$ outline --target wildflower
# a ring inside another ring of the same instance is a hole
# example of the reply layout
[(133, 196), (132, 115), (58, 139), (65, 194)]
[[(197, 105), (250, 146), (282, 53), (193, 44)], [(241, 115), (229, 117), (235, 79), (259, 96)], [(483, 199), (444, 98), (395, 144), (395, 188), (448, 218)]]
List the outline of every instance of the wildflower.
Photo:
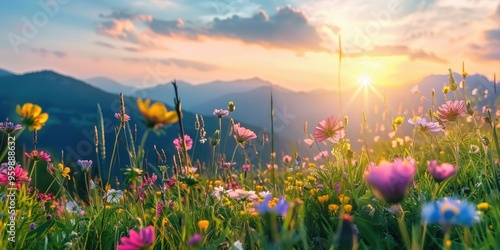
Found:
[(486, 211), (490, 209), (490, 206), (488, 202), (482, 202), (477, 205), (477, 209), (482, 211)]
[(25, 156), (35, 161), (43, 161), (50, 162), (51, 160), (51, 156), (47, 153), (43, 151), (41, 151), (33, 150), (32, 152), (28, 154), (26, 151)]
[(461, 100), (460, 101), (456, 100), (457, 101), (448, 101), (440, 107), (438, 109), (437, 114), (440, 120), (444, 123), (448, 121), (455, 121), (457, 117), (462, 117), (466, 115), (467, 110), (465, 101)]
[(251, 165), (249, 164), (246, 164), (242, 165), (242, 170), (245, 172), (249, 172), (251, 167)]
[(221, 118), (228, 115), (229, 114), (229, 110), (217, 109), (215, 109), (213, 113), (213, 115), (215, 115), (219, 117), (217, 118)]
[(404, 120), (404, 117), (403, 116), (399, 116), (397, 117), (393, 120), (393, 124), (397, 126), (403, 125), (402, 124)]
[(304, 140), (304, 141), (307, 145), (311, 147), (314, 141), (314, 140), (307, 138), (305, 139)]
[(93, 162), (91, 161), (93, 160), (78, 160), (77, 162), (80, 167), (82, 168), (82, 172), (85, 173), (89, 172)]
[(414, 85), (410, 90), (411, 93), (414, 94), (418, 94), (419, 93), (419, 89), (418, 85)]
[(426, 118), (422, 118), (418, 116), (416, 116), (408, 120), (408, 122), (413, 125), (414, 125), (418, 126), (416, 128), (420, 129), (423, 132), (429, 131), (432, 132), (438, 132), (443, 130), (441, 126), (438, 122), (427, 122)]
[[(7, 186), (11, 187), (14, 182), (16, 187), (16, 188), (20, 190), (22, 182), (27, 183), (31, 182), (31, 178), (28, 178), (28, 172), (23, 169), (20, 165), (16, 165), (13, 171), (11, 170), (6, 166), (8, 164), (2, 164), (2, 168), (0, 174), (0, 183)], [(14, 179), (11, 178), (13, 177)]]
[(450, 87), (449, 86), (445, 86), (442, 88), (442, 92), (445, 94), (446, 94), (450, 91)]
[(4, 131), (5, 133), (10, 134), (19, 130), (22, 129), (22, 125), (18, 124), (15, 124), (11, 122), (5, 121), (7, 122), (0, 122), (0, 131)]
[(339, 205), (335, 204), (330, 204), (329, 203), (328, 208), (331, 212), (335, 212), (339, 209)]
[(378, 199), (384, 200), (389, 203), (398, 203), (402, 201), (410, 184), (413, 180), (413, 177), (416, 171), (415, 161), (410, 158), (404, 159), (398, 158), (392, 163), (386, 162), (384, 161), (377, 166), (372, 162), (368, 166), (365, 171), (364, 176), (367, 183), (373, 187), (374, 192)]
[(199, 234), (194, 234), (194, 235), (190, 237), (187, 243), (190, 246), (195, 246), (200, 244), (203, 240), (203, 236)]
[(288, 212), (290, 206), (288, 202), (282, 197), (279, 199), (273, 207), (271, 207), (271, 201), (272, 197), (271, 195), (267, 195), (263, 201), (259, 203), (254, 204), (255, 209), (261, 214), (273, 212), (282, 216), (286, 216)]
[(209, 225), (210, 224), (208, 220), (201, 220), (198, 222), (198, 226), (200, 230), (204, 231), (208, 229)]
[(236, 189), (228, 192), (228, 196), (233, 199), (239, 200), (249, 198), (247, 199), (254, 200), (258, 198), (258, 195), (254, 192), (256, 191), (248, 191), (240, 189)]
[[(191, 149), (193, 145), (193, 141), (189, 135), (186, 134), (185, 133), (184, 138), (186, 145), (186, 150), (190, 150)], [(183, 141), (179, 136), (178, 138), (174, 139), (173, 143), (176, 149), (177, 150), (181, 150), (183, 146)]]
[(316, 141), (321, 142), (325, 140), (327, 140), (331, 142), (332, 143), (338, 143), (340, 139), (344, 138), (345, 134), (344, 126), (342, 121), (339, 119), (337, 119), (332, 116), (330, 116), (318, 124), (315, 129), (314, 134)]
[(239, 123), (238, 123), (233, 126), (233, 128), (235, 133), (234, 137), (236, 141), (242, 145), (245, 143), (249, 142), (254, 139), (257, 138), (256, 134), (252, 131), (243, 127), (241, 127)]
[(452, 176), (457, 172), (457, 168), (451, 164), (447, 163), (442, 163), (440, 166), (436, 160), (435, 160), (428, 162), (428, 170), (433, 177), (436, 182), (441, 182), (447, 179)]
[(480, 220), (477, 212), (475, 207), (471, 204), (465, 201), (461, 201), (457, 199), (445, 197), (445, 198), (426, 204), (422, 209), (422, 216), (424, 223), (428, 224), (439, 223), (444, 227), (446, 231), (451, 229), (451, 226), (456, 225), (471, 226)]
[(147, 98), (144, 102), (141, 98), (138, 98), (137, 103), (139, 111), (141, 112), (145, 120), (147, 128), (158, 128), (168, 124), (176, 123), (179, 118), (175, 111), (168, 111), (166, 107), (163, 103), (156, 102), (150, 106), (151, 101)]
[(351, 213), (353, 207), (351, 206), (353, 205), (346, 204), (348, 205), (344, 205), (343, 208), (346, 213)]
[(230, 112), (234, 112), (236, 108), (235, 107), (234, 102), (230, 101), (228, 104), (228, 109)]
[(219, 144), (220, 140), (220, 130), (216, 130), (214, 133), (213, 137), (212, 137), (210, 142), (212, 146), (215, 146)]
[(70, 168), (68, 167), (64, 167), (64, 166), (61, 162), (60, 164), (59, 162), (58, 167), (60, 173), (63, 177), (64, 178), (68, 178), (66, 179), (71, 180), (71, 178), (69, 174), (70, 172)]
[(285, 155), (284, 157), (283, 155), (282, 162), (286, 164), (287, 164), (291, 162), (292, 160), (291, 156), (287, 155)]
[(228, 169), (230, 168), (236, 164), (236, 162), (220, 162), (219, 164), (219, 168), (222, 169)]
[(230, 250), (243, 250), (243, 244), (239, 241), (241, 240), (239, 240), (235, 242), (234, 241), (233, 246), (231, 246)]
[(317, 197), (318, 201), (323, 204), (324, 203), (329, 200), (329, 196), (328, 195), (325, 195)]
[(153, 226), (149, 226), (144, 228), (140, 228), (139, 233), (138, 233), (134, 230), (130, 230), (129, 233), (129, 237), (122, 237), (120, 240), (121, 243), (117, 246), (117, 250), (143, 249), (147, 249), (154, 244), (155, 238), (155, 231)]
[(342, 205), (344, 205), (348, 203), (349, 203), (350, 199), (349, 197), (344, 195), (345, 194), (342, 194), (338, 196), (338, 198)]
[(326, 159), (328, 155), (328, 151), (324, 150), (326, 151), (321, 151), (320, 153), (313, 157), (314, 161), (316, 161), (324, 158)]
[(120, 200), (123, 196), (123, 191), (121, 190), (109, 189), (111, 190), (107, 190), (107, 191), (103, 198), (107, 200), (107, 202), (112, 203), (116, 203), (120, 201)]
[(21, 123), (29, 128), (29, 130), (39, 130), (44, 126), (47, 121), (49, 117), (47, 113), (42, 113), (42, 108), (38, 105), (30, 103), (25, 103), (22, 107), (18, 105), (17, 104), (16, 111), (22, 118), (22, 122)]
[(70, 202), (66, 203), (66, 210), (70, 213), (75, 213), (73, 214), (81, 213), (83, 211), (81, 207), (79, 206), (78, 205), (75, 201), (68, 201)]
[(115, 118), (119, 120), (121, 124), (125, 124), (126, 122), (130, 121), (131, 118), (130, 117), (128, 114), (123, 114), (123, 115), (119, 113), (115, 113), (114, 116)]

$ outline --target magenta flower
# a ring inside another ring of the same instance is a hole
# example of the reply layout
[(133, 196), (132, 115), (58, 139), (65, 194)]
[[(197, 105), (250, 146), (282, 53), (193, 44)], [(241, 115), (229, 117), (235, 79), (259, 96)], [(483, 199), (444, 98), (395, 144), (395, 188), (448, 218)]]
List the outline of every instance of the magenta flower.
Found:
[[(186, 150), (190, 150), (191, 149), (193, 145), (193, 141), (191, 137), (185, 133), (184, 138), (186, 142)], [(182, 147), (183, 140), (179, 137), (175, 139), (174, 139), (173, 143), (176, 149), (177, 150), (181, 150), (183, 146)]]
[(366, 181), (373, 189), (375, 195), (378, 199), (383, 200), (389, 203), (397, 203), (401, 202), (406, 194), (407, 190), (413, 179), (413, 177), (416, 171), (415, 159), (409, 158), (404, 159), (398, 158), (391, 163), (383, 161), (378, 167), (372, 161), (366, 168), (364, 175)]
[(115, 113), (114, 116), (117, 119), (123, 124), (124, 123), (130, 121), (131, 118), (130, 117), (128, 114), (123, 114), (123, 117), (122, 114), (118, 113)]
[(245, 164), (243, 165), (242, 166), (242, 170), (245, 172), (249, 172), (251, 167), (250, 164)]
[(433, 160), (428, 163), (428, 170), (433, 177), (436, 182), (441, 182), (447, 179), (452, 176), (457, 172), (457, 168), (451, 164), (447, 163), (443, 163), (439, 165), (437, 161)]
[(342, 121), (340, 120), (342, 119), (334, 118), (332, 115), (319, 123), (316, 127), (314, 132), (314, 136), (317, 142), (321, 142), (325, 140), (327, 140), (331, 142), (332, 143), (338, 143), (340, 139), (344, 138), (345, 134), (344, 126)]
[(146, 249), (151, 246), (152, 246), (155, 240), (155, 231), (153, 226), (149, 226), (145, 228), (141, 228), (138, 233), (134, 230), (130, 230), (129, 232), (130, 236), (128, 237), (122, 237), (120, 241), (121, 241), (121, 244), (117, 246), (117, 250), (135, 250)]
[(25, 153), (25, 156), (35, 161), (40, 161), (40, 160), (48, 162), (52, 161), (51, 160), (51, 156), (47, 153), (43, 151), (40, 151), (34, 150), (30, 153)]
[[(6, 165), (8, 164), (2, 164), (2, 168), (0, 172), (0, 184), (6, 186), (11, 187), (11, 185), (15, 184), (16, 188), (20, 190), (22, 182), (27, 183), (28, 183), (32, 180), (28, 176), (28, 172), (23, 169), (20, 165), (16, 165), (14, 169), (10, 171)], [(9, 179), (9, 175), (11, 178), (13, 177), (14, 179)]]
[(438, 132), (443, 130), (441, 126), (440, 126), (438, 122), (427, 122), (426, 118), (416, 117), (413, 118), (408, 120), (409, 123), (416, 126), (422, 131), (424, 132), (428, 131), (433, 132)]
[(228, 115), (229, 113), (229, 111), (228, 110), (220, 109), (215, 109), (213, 113), (215, 115), (219, 117), (217, 118), (221, 118)]
[(467, 109), (465, 101), (461, 100), (460, 101), (456, 100), (457, 101), (448, 101), (440, 107), (438, 109), (437, 114), (440, 120), (444, 123), (448, 121), (455, 121), (457, 117), (462, 117), (466, 115), (467, 111)]
[(242, 128), (239, 123), (235, 124), (233, 128), (235, 133), (234, 137), (239, 144), (242, 145), (248, 142), (249, 142), (257, 137), (255, 133), (252, 131), (243, 127)]
[(189, 239), (187, 244), (190, 246), (196, 246), (200, 244), (203, 240), (203, 236), (199, 234), (195, 234)]

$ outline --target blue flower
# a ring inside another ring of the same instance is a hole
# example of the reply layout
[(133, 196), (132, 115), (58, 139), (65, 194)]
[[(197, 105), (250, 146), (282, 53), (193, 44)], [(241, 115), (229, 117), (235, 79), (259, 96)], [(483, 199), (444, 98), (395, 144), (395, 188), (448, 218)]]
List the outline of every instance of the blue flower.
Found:
[(427, 204), (423, 207), (422, 212), (422, 216), (424, 223), (429, 224), (440, 223), (445, 229), (449, 229), (451, 226), (456, 225), (468, 226), (469, 227), (478, 222), (479, 222), (480, 218), (475, 206), (467, 202), (452, 198), (445, 197), (445, 198)]
[(272, 209), (269, 205), (269, 201), (270, 202), (272, 197), (269, 193), (265, 198), (263, 202), (255, 204), (254, 207), (260, 214), (269, 213), (273, 212), (282, 216), (286, 216), (288, 212), (290, 205), (285, 199), (284, 197), (281, 197), (273, 208)]

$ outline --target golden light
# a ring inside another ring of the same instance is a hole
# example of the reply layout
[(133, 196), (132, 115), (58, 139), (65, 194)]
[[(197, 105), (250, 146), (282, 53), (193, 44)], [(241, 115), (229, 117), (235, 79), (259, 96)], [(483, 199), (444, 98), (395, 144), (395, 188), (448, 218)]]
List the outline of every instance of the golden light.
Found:
[(370, 86), (372, 82), (370, 77), (366, 75), (361, 76), (358, 80), (358, 83), (362, 86), (366, 87)]

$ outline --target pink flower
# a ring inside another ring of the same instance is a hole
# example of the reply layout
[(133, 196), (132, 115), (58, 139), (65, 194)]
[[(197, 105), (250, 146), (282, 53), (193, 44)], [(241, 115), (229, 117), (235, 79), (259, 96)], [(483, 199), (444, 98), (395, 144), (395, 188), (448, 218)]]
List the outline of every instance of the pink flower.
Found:
[(118, 113), (116, 113), (115, 112), (114, 117), (117, 119), (122, 123), (124, 123), (130, 121), (131, 118), (130, 117), (128, 114), (123, 114), (123, 117), (122, 114)]
[(307, 138), (305, 139), (304, 140), (304, 141), (307, 145), (311, 147), (314, 141), (314, 140)]
[(153, 244), (155, 240), (155, 231), (153, 226), (149, 226), (145, 228), (141, 228), (138, 233), (134, 230), (130, 230), (129, 232), (130, 236), (128, 237), (122, 237), (120, 241), (121, 241), (120, 245), (117, 246), (117, 250), (136, 250), (145, 249), (153, 245)]
[(243, 165), (242, 166), (242, 170), (245, 172), (249, 172), (251, 167), (250, 164), (245, 164)]
[(457, 172), (457, 168), (451, 164), (447, 163), (442, 163), (440, 166), (436, 160), (433, 160), (428, 163), (428, 170), (429, 172), (433, 177), (436, 182), (441, 182), (447, 179), (452, 176)]
[(283, 155), (282, 162), (286, 163), (290, 163), (292, 160), (291, 156), (287, 155), (285, 155), (284, 157)]
[(318, 124), (315, 129), (314, 134), (316, 141), (321, 142), (325, 140), (327, 140), (333, 143), (338, 143), (340, 139), (344, 138), (345, 134), (344, 126), (342, 121), (339, 119), (337, 119), (332, 116), (330, 116)]
[(252, 131), (243, 127), (242, 128), (238, 122), (237, 124), (235, 124), (233, 128), (235, 133), (234, 137), (238, 143), (239, 143), (242, 145), (247, 142), (249, 142), (257, 137), (255, 133)]
[(440, 107), (438, 109), (437, 114), (440, 120), (444, 123), (448, 121), (455, 121), (457, 117), (462, 117), (466, 115), (467, 110), (465, 101), (461, 100), (460, 101), (456, 100), (457, 101), (448, 101)]
[(25, 156), (29, 158), (35, 160), (33, 161), (38, 161), (42, 160), (43, 161), (50, 162), (51, 160), (51, 156), (47, 153), (43, 151), (38, 152), (37, 150), (34, 150), (30, 153), (25, 153)]
[[(186, 150), (190, 150), (191, 149), (193, 145), (193, 141), (189, 135), (186, 134), (185, 133), (184, 138), (186, 142)], [(178, 150), (182, 149), (182, 144), (183, 142), (181, 138), (179, 136), (178, 138), (174, 139), (173, 143), (176, 149), (177, 150)]]
[(438, 132), (443, 130), (441, 126), (440, 126), (438, 122), (427, 122), (426, 118), (415, 117), (408, 120), (409, 123), (417, 126), (420, 130), (424, 132), (428, 131), (433, 132)]
[(403, 200), (409, 186), (413, 180), (413, 177), (416, 171), (415, 159), (409, 158), (404, 159), (398, 158), (391, 163), (387, 162), (383, 162), (377, 167), (372, 161), (365, 171), (364, 176), (367, 183), (372, 186), (374, 193), (378, 199), (383, 200), (389, 203), (398, 203)]
[(326, 151), (321, 151), (320, 153), (313, 157), (314, 161), (315, 161), (326, 158), (328, 155), (328, 151), (324, 150)]
[(221, 118), (228, 115), (229, 114), (229, 110), (217, 109), (215, 109), (213, 113), (213, 115), (215, 115), (219, 117), (217, 118)]
[[(28, 176), (28, 172), (23, 169), (20, 165), (16, 165), (14, 169), (9, 171), (8, 167), (3, 164), (2, 163), (2, 168), (0, 174), (0, 183), (5, 186), (10, 187), (15, 184), (16, 188), (20, 190), (22, 182), (28, 183), (32, 180)], [(12, 179), (12, 175), (14, 178), (13, 180), (9, 180), (9, 175)]]

